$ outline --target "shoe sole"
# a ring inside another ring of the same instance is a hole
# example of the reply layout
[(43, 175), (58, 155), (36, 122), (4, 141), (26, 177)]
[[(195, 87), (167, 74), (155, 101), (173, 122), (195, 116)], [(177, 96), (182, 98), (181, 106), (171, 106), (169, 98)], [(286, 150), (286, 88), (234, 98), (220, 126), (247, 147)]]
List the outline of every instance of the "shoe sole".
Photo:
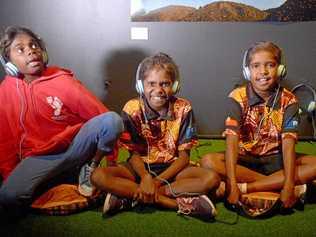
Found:
[(212, 212), (211, 213), (213, 217), (214, 217), (218, 214), (216, 209), (214, 205), (210, 199), (205, 195), (202, 195), (201, 198), (202, 198), (206, 201), (208, 202), (212, 209)]
[(110, 209), (110, 201), (112, 194), (108, 193), (106, 196), (106, 198), (104, 202), (103, 209), (103, 215), (107, 214), (107, 213)]
[(87, 197), (91, 197), (93, 193), (93, 190), (89, 191), (86, 190), (79, 185), (78, 186), (78, 192), (83, 196)]

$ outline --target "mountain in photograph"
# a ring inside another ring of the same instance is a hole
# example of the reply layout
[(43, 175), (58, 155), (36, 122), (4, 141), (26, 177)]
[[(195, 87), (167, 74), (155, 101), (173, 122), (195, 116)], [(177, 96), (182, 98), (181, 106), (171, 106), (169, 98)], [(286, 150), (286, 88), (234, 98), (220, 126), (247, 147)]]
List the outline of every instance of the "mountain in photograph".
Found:
[(191, 13), (196, 10), (196, 9), (192, 7), (182, 6), (171, 5), (169, 6), (153, 10), (146, 14), (141, 14), (137, 13), (132, 16), (132, 21), (179, 21), (185, 16)]
[(182, 20), (187, 21), (260, 21), (265, 19), (269, 14), (254, 7), (239, 3), (231, 2), (226, 2), (221, 1), (215, 2), (201, 7), (192, 13), (182, 18)]
[(265, 11), (269, 13), (269, 15), (266, 19), (266, 21), (315, 21), (316, 19), (316, 0), (288, 0), (283, 4), (277, 8), (267, 10)]
[(316, 0), (286, 0), (280, 7), (268, 9), (264, 11), (248, 5), (244, 4), (226, 1), (217, 1), (198, 8), (198, 9), (192, 7), (182, 6), (169, 6), (150, 11), (149, 13), (141, 12), (132, 16), (132, 21), (181, 21), (198, 22), (223, 21), (227, 22), (248, 21), (256, 22), (257, 21), (311, 21), (316, 20)]

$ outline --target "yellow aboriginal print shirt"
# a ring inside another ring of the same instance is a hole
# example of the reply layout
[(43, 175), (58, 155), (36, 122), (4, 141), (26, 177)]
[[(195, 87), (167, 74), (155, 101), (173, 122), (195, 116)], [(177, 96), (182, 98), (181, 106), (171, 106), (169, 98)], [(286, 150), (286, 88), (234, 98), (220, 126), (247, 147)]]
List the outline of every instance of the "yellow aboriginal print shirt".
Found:
[(145, 162), (152, 164), (165, 163), (170, 163), (177, 159), (179, 151), (186, 150), (190, 150), (193, 146), (197, 144), (197, 137), (194, 116), (190, 102), (184, 99), (172, 96), (169, 101), (168, 112), (164, 117), (160, 117), (160, 115), (150, 108), (145, 99), (136, 98), (127, 102), (123, 109), (122, 114), (125, 130), (120, 140), (120, 145), (124, 147), (133, 153), (138, 153), (143, 157)]
[(282, 87), (276, 89), (267, 102), (264, 101), (260, 96), (256, 94), (250, 82), (245, 85), (235, 89), (228, 95), (228, 114), (226, 118), (224, 135), (231, 134), (239, 136), (239, 151), (240, 155), (247, 155), (262, 156), (274, 154), (282, 152), (281, 141), (284, 136), (290, 136), (297, 140), (297, 136), (299, 119), (299, 108), (297, 99), (290, 91)]

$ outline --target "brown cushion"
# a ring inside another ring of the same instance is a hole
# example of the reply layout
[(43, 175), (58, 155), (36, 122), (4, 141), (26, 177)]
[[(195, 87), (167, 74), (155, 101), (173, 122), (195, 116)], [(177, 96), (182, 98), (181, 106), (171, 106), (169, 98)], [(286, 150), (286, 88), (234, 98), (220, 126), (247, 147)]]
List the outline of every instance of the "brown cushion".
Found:
[(43, 194), (34, 201), (31, 206), (34, 210), (50, 215), (66, 215), (79, 212), (90, 208), (94, 207), (104, 199), (104, 195), (99, 192), (88, 198), (81, 195), (79, 193), (76, 185), (66, 184), (62, 184), (52, 188)]

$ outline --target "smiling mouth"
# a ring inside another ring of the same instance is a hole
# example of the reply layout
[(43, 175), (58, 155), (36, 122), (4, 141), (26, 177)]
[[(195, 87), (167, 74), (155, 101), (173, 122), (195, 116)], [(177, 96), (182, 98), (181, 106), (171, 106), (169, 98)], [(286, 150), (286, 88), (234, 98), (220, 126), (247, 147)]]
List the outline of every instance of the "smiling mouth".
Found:
[(270, 80), (272, 78), (268, 77), (264, 77), (266, 78), (261, 78), (257, 79), (257, 81), (262, 82), (266, 82)]
[(165, 96), (153, 96), (150, 98), (156, 101), (162, 101), (166, 100), (167, 97)]

